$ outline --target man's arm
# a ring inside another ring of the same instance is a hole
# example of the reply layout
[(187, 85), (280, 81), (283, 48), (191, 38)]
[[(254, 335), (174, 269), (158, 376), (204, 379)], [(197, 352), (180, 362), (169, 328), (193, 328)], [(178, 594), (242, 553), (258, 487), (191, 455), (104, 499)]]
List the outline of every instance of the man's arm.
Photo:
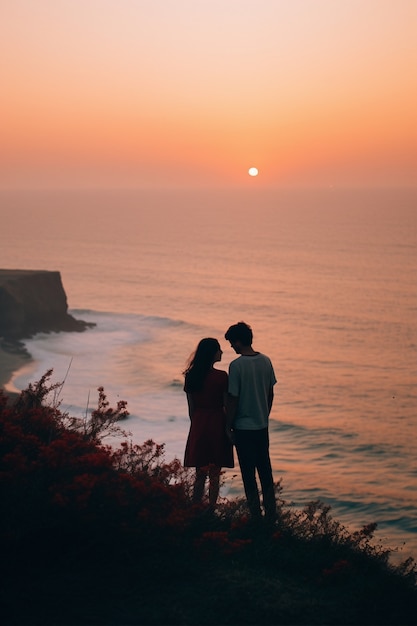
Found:
[(269, 414), (271, 411), (274, 398), (274, 391), (272, 386), (269, 391), (268, 398), (268, 404)]

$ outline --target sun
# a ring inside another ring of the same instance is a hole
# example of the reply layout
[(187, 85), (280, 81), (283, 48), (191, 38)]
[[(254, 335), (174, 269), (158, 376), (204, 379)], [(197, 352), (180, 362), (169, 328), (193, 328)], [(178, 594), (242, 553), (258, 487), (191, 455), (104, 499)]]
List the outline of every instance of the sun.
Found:
[(257, 176), (259, 172), (257, 168), (255, 167), (250, 167), (248, 171), (248, 174), (253, 177)]

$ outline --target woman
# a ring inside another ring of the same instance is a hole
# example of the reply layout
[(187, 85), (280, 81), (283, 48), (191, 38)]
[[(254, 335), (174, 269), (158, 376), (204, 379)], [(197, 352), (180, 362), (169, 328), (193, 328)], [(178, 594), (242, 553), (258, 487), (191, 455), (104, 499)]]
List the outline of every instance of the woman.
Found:
[(222, 467), (234, 467), (233, 448), (226, 434), (225, 410), (228, 382), (228, 376), (226, 372), (213, 368), (214, 363), (221, 360), (222, 352), (219, 342), (212, 338), (204, 338), (199, 343), (195, 352), (190, 357), (188, 365), (184, 373), (185, 377), (184, 391), (186, 391), (191, 423), (185, 451), (184, 467), (196, 467), (196, 472), (193, 495), (193, 501), (197, 503), (202, 501), (206, 479), (209, 477), (209, 503), (211, 508), (215, 507), (218, 497), (220, 476)]

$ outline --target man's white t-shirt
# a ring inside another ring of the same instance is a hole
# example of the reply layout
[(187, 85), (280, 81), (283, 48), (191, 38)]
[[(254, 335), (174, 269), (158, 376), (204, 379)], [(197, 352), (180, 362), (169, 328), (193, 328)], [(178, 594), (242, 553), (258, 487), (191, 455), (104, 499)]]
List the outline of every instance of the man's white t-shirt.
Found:
[(238, 404), (233, 429), (254, 430), (268, 428), (269, 406), (268, 402), (270, 391), (277, 381), (272, 364), (269, 358), (261, 353), (253, 355), (241, 355), (229, 364), (229, 383), (228, 390), (230, 395), (238, 398)]

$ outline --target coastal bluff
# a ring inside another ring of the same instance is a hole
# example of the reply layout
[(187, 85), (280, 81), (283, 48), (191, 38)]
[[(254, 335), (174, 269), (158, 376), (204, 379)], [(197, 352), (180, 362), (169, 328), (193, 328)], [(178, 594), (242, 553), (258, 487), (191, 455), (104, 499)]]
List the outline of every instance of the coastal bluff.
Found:
[(83, 331), (92, 325), (88, 323), (77, 319), (68, 313), (67, 299), (59, 271), (35, 270), (22, 270), (0, 269), (0, 340), (18, 341), (30, 337), (39, 332)]

